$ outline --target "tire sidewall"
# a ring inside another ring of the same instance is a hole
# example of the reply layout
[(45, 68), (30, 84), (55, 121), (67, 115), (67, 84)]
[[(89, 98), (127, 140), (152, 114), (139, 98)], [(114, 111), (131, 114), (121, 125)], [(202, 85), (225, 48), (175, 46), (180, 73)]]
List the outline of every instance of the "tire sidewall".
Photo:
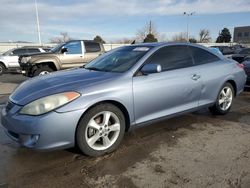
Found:
[[(88, 111), (87, 112), (81, 119), (78, 124), (76, 131), (76, 144), (83, 153), (87, 155), (95, 157), (109, 153), (115, 150), (119, 145), (123, 138), (125, 131), (125, 119), (123, 114), (121, 110), (115, 106), (111, 104), (101, 104), (94, 107)], [(112, 146), (104, 150), (95, 150), (90, 147), (87, 143), (85, 139), (85, 133), (87, 126), (89, 122), (94, 116), (103, 111), (108, 111), (112, 112), (119, 118), (120, 124), (120, 130), (119, 135), (117, 139)]]
[[(230, 111), (233, 104), (234, 96), (235, 96), (235, 92), (232, 85), (231, 84), (227, 82), (228, 83), (226, 83), (222, 86), (218, 95), (217, 98), (215, 105), (217, 111), (221, 114), (226, 114)], [(233, 97), (232, 96), (232, 101), (230, 107), (226, 110), (222, 110), (219, 104), (219, 102), (220, 94), (223, 88), (226, 88), (224, 87), (229, 87), (231, 89)]]
[(0, 65), (0, 75), (4, 74), (5, 70), (5, 68), (1, 63)]
[(49, 73), (54, 71), (49, 67), (47, 66), (40, 66), (42, 67), (38, 67), (34, 72), (33, 75), (35, 76), (39, 76), (41, 72), (46, 71), (50, 72)]

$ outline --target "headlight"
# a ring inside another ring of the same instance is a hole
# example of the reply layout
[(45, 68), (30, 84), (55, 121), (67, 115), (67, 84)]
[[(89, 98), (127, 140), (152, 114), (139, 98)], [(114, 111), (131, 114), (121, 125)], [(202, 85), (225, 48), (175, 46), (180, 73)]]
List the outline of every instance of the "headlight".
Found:
[(30, 103), (26, 105), (21, 109), (19, 113), (21, 114), (32, 115), (40, 115), (46, 113), (55, 109), (74, 100), (80, 96), (80, 94), (76, 92), (64, 92), (66, 93), (62, 93), (56, 94), (41, 98)]
[(21, 59), (21, 63), (26, 63), (32, 58), (29, 56), (27, 57), (22, 57)]

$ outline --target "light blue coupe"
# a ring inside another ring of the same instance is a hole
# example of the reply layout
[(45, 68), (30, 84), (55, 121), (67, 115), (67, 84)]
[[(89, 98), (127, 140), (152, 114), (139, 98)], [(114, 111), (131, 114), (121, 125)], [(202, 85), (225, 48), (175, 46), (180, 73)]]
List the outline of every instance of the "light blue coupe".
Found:
[(170, 117), (208, 107), (215, 114), (226, 114), (232, 106), (233, 98), (243, 90), (246, 78), (243, 68), (234, 61), (225, 58), (221, 55), (201, 46), (185, 43), (146, 43), (118, 48), (101, 56), (89, 63), (84, 67), (72, 70), (62, 71), (30, 79), (21, 84), (11, 95), (6, 106), (2, 111), (2, 124), (7, 134), (23, 146), (40, 150), (46, 150), (78, 146), (83, 153), (92, 156), (98, 156), (112, 151), (117, 148), (127, 130), (152, 121)]

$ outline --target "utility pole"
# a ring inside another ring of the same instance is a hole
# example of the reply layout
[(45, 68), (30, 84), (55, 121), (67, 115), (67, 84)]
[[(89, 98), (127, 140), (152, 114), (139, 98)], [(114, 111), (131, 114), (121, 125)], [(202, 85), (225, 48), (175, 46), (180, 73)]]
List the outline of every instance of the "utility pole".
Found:
[(187, 37), (187, 43), (189, 40), (189, 17), (195, 14), (195, 12), (192, 12), (190, 13), (185, 12), (182, 14), (187, 16), (187, 35), (186, 39)]
[(39, 17), (37, 4), (37, 0), (35, 0), (36, 17), (37, 25), (38, 39), (40, 46), (41, 44), (41, 37), (40, 28)]
[(152, 32), (152, 23), (150, 19), (149, 32), (150, 35)]

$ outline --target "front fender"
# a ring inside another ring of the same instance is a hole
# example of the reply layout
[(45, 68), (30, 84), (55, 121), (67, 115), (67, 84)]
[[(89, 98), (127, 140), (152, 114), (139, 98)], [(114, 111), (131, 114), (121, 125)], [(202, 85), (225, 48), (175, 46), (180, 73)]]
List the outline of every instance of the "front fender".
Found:
[(122, 105), (127, 111), (129, 115), (131, 125), (132, 124), (134, 123), (134, 115), (133, 100), (132, 83), (132, 79), (122, 79), (122, 81), (117, 81), (119, 82), (115, 83), (116, 81), (108, 83), (110, 84), (101, 83), (97, 86), (96, 87), (94, 86), (90, 88), (85, 88), (79, 93), (82, 93), (82, 96), (68, 104), (56, 110), (57, 112), (62, 113), (67, 111), (78, 110), (82, 110), (86, 111), (94, 105), (101, 102), (110, 101), (118, 103)]
[(31, 59), (28, 63), (32, 65), (36, 65), (46, 63), (50, 63), (52, 62), (55, 66), (58, 71), (61, 67), (60, 65), (60, 61), (59, 58), (53, 57), (55, 58), (43, 58), (33, 59), (35, 60)]

